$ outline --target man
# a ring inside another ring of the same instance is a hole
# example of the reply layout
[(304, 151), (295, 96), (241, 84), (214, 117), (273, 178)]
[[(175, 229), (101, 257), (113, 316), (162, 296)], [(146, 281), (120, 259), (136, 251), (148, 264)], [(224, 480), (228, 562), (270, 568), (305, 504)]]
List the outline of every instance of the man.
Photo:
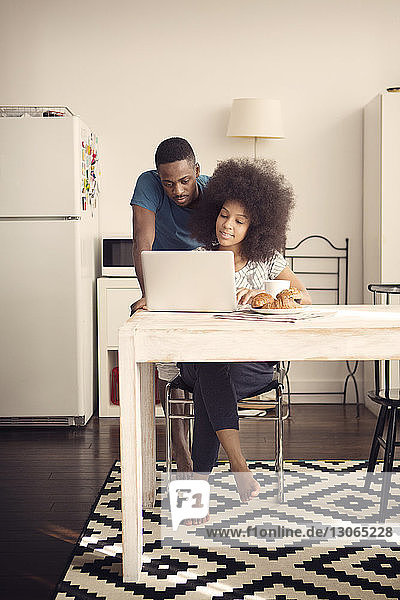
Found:
[[(136, 272), (143, 296), (131, 306), (131, 313), (145, 306), (146, 302), (141, 260), (141, 252), (145, 250), (190, 250), (196, 248), (199, 244), (189, 235), (188, 226), (191, 213), (201, 196), (202, 191), (209, 180), (208, 176), (200, 175), (200, 169), (191, 146), (184, 138), (174, 137), (160, 142), (155, 154), (156, 169), (142, 173), (137, 180), (131, 203), (133, 212), (133, 256)], [(190, 471), (192, 467), (187, 441), (187, 421), (172, 420), (172, 431), (173, 452), (179, 472)], [(164, 404), (165, 387), (167, 382), (180, 373), (174, 364), (161, 363), (157, 365), (159, 380), (159, 391), (160, 399)], [(182, 406), (176, 405), (177, 409), (176, 414), (182, 414)]]

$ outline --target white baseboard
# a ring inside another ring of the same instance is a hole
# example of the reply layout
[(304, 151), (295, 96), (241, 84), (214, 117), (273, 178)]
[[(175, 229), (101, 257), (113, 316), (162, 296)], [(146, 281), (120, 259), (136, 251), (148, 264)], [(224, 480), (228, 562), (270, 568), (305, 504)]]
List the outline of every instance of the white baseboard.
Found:
[[(307, 381), (294, 381), (290, 380), (291, 396), (291, 402), (294, 404), (298, 403), (317, 404), (342, 404), (342, 395), (330, 395), (325, 392), (337, 392), (343, 389), (343, 380), (335, 381), (317, 381), (313, 380)], [(356, 404), (355, 395), (350, 383), (347, 397), (346, 404)], [(161, 404), (155, 404), (155, 413), (156, 417), (164, 417), (164, 413)], [(358, 381), (359, 389), (359, 399), (361, 404), (363, 404), (363, 397), (362, 388)], [(268, 395), (275, 400), (275, 391), (271, 391)], [(374, 405), (376, 403), (370, 403)]]
[[(298, 380), (290, 378), (289, 372), (289, 378), (292, 403), (314, 403), (341, 404), (343, 401), (343, 395), (344, 379), (336, 380)], [(356, 396), (353, 383), (349, 380), (347, 392), (346, 404), (356, 404)], [(360, 405), (364, 403), (362, 383), (357, 381)]]

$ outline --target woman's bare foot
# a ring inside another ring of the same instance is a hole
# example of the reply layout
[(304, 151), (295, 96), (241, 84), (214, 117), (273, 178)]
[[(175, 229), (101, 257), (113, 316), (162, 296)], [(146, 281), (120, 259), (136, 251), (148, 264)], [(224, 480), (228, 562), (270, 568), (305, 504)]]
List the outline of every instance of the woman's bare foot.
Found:
[(231, 470), (234, 474), (239, 495), (242, 502), (247, 502), (252, 498), (258, 496), (260, 490), (260, 486), (251, 473), (248, 467), (245, 459), (241, 451), (239, 432), (237, 429), (224, 429), (222, 430), (217, 430), (216, 433), (229, 458)]
[(236, 463), (231, 462), (231, 470), (234, 475), (239, 495), (242, 502), (246, 503), (253, 498), (258, 496), (260, 491), (260, 485), (253, 476), (247, 465), (246, 461), (244, 460)]

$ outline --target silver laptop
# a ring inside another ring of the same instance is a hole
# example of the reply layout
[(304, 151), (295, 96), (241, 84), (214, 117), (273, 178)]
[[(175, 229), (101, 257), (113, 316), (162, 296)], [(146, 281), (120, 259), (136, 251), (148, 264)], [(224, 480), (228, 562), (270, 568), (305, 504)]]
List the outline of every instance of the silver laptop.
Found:
[(236, 310), (236, 300), (234, 270), (234, 254), (228, 251), (143, 251), (141, 255), (147, 308), (151, 311), (180, 311), (203, 312), (229, 312)]

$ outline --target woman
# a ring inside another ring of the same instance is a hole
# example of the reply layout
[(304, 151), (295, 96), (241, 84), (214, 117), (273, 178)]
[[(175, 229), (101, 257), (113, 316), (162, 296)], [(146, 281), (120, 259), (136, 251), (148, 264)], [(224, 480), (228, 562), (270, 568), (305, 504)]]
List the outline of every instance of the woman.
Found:
[[(193, 237), (202, 244), (201, 250), (232, 251), (234, 255), (235, 275), (238, 303), (245, 304), (263, 290), (263, 284), (266, 279), (284, 279), (300, 291), (302, 304), (311, 304), (311, 299), (303, 284), (290, 269), (281, 253), (285, 247), (289, 215), (293, 205), (293, 191), (282, 175), (277, 172), (274, 163), (264, 160), (228, 159), (218, 165), (205, 190), (201, 201), (194, 212), (191, 226)], [(245, 502), (259, 493), (259, 485), (250, 472), (240, 447), (237, 400), (255, 395), (265, 389), (272, 379), (274, 362), (255, 362), (250, 363), (183, 363), (179, 365), (183, 380), (193, 388), (195, 415), (192, 455), (194, 473), (208, 475), (216, 463), (220, 442), (228, 455), (231, 470), (234, 474), (241, 500)]]

